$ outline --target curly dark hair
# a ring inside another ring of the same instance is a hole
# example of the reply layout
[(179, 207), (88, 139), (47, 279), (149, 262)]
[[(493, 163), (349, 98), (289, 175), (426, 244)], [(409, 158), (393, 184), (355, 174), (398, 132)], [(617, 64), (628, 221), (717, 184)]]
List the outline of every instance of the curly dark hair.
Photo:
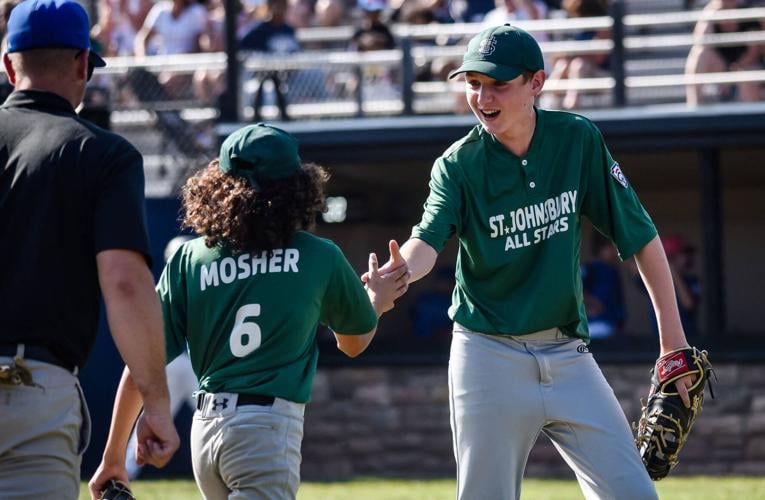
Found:
[(182, 225), (204, 237), (206, 246), (226, 245), (234, 251), (268, 251), (288, 245), (296, 231), (313, 228), (317, 214), (326, 211), (325, 187), (330, 175), (322, 166), (307, 162), (294, 176), (261, 184), (261, 190), (256, 192), (245, 178), (229, 175), (220, 170), (218, 160), (213, 160), (210, 164), (188, 179), (182, 190), (183, 215)]

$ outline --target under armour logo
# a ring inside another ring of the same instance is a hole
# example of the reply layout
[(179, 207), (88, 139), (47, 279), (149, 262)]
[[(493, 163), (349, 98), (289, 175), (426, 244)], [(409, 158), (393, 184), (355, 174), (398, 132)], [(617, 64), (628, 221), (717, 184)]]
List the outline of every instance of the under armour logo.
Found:
[(220, 405), (221, 409), (226, 409), (228, 405), (228, 398), (224, 398), (222, 401), (218, 401), (216, 398), (213, 402), (213, 411), (217, 411)]

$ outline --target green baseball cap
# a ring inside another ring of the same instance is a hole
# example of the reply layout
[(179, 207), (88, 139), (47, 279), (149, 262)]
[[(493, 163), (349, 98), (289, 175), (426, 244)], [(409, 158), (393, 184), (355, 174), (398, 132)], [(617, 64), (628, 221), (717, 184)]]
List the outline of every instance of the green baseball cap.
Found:
[(544, 69), (544, 61), (541, 50), (536, 40), (527, 32), (519, 28), (506, 24), (505, 25), (485, 29), (471, 39), (465, 52), (461, 66), (449, 74), (449, 79), (466, 72), (473, 72), (485, 74), (499, 81), (511, 81), (527, 70), (533, 72)]
[(282, 129), (263, 123), (257, 123), (237, 130), (227, 137), (220, 148), (219, 161), (220, 169), (226, 174), (245, 177), (257, 192), (261, 189), (260, 183), (290, 177), (300, 170), (302, 163), (298, 151), (299, 146), (296, 138)]

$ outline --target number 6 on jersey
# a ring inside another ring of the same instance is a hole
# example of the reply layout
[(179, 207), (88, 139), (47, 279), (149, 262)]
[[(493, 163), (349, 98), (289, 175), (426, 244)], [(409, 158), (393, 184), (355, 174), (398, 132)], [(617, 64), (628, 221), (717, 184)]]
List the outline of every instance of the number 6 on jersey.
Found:
[(261, 345), (261, 330), (259, 325), (253, 322), (244, 321), (249, 317), (256, 317), (260, 316), (261, 309), (260, 304), (248, 304), (239, 308), (236, 314), (235, 323), (230, 336), (230, 348), (234, 356), (243, 357), (255, 350)]

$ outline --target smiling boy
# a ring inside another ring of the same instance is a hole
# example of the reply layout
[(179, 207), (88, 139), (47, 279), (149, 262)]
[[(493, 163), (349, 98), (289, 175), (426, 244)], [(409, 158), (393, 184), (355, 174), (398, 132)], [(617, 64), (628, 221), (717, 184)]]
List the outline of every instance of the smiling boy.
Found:
[[(461, 66), (449, 76), (465, 75), (466, 100), (480, 123), (435, 161), (422, 219), (400, 251), (395, 247), (381, 274), (407, 264), (414, 282), (429, 273), (447, 240), (456, 235), (459, 244), (455, 287), (449, 314), (454, 324), (449, 366), (450, 410), (457, 471), (457, 496), (461, 500), (518, 498), (528, 455), (540, 432), (546, 434), (575, 473), (586, 499), (656, 499), (656, 492), (638, 454), (628, 423), (614, 394), (586, 346), (589, 339), (580, 272), (581, 216), (585, 216), (616, 245), (622, 259), (634, 256), (657, 313), (661, 355), (687, 345), (678, 314), (670, 272), (656, 229), (594, 124), (580, 115), (536, 108), (534, 102), (546, 82), (541, 48), (526, 31), (507, 25), (485, 29), (470, 41)], [(690, 376), (675, 383), (687, 407)]]

